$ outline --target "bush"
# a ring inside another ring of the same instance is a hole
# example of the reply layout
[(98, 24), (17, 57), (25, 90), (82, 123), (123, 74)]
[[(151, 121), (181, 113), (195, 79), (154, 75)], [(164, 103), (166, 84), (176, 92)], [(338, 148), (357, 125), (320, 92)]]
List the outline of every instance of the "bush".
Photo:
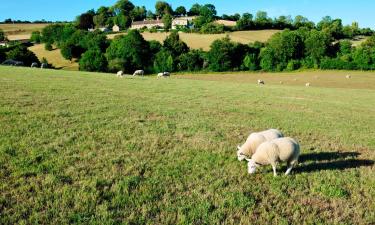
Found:
[(248, 48), (244, 45), (230, 41), (229, 37), (227, 37), (222, 39), (216, 40), (211, 44), (211, 50), (207, 53), (207, 57), (209, 65), (209, 69), (213, 71), (221, 71), (238, 70), (242, 63), (244, 55)]
[(170, 72), (174, 71), (174, 63), (172, 54), (167, 50), (166, 49), (162, 49), (161, 51), (156, 54), (154, 62), (154, 72), (158, 73), (161, 72)]
[(208, 24), (203, 25), (200, 30), (200, 33), (207, 34), (217, 34), (224, 33), (225, 31), (225, 26), (221, 24), (212, 23), (208, 23)]
[(79, 68), (80, 70), (89, 71), (93, 71), (104, 72), (107, 70), (107, 66), (108, 64), (106, 59), (104, 55), (100, 50), (101, 49), (94, 49), (96, 48), (86, 51), (82, 56), (82, 57), (79, 62)]
[(46, 42), (48, 43), (45, 43), (45, 50), (50, 51), (54, 50), (53, 49), (52, 44), (50, 42)]
[(257, 55), (253, 53), (251, 54), (247, 54), (243, 61), (242, 69), (250, 71), (254, 71), (258, 69), (258, 62)]
[(6, 58), (8, 59), (12, 59), (17, 61), (21, 61), (26, 66), (31, 66), (32, 63), (35, 62), (39, 63), (39, 61), (35, 54), (27, 49), (27, 47), (20, 45), (18, 46), (6, 53)]
[(193, 50), (189, 52), (182, 55), (181, 56), (180, 58), (179, 69), (183, 71), (198, 71), (202, 69), (204, 61), (203, 52), (199, 50)]
[(287, 71), (293, 71), (299, 69), (301, 65), (299, 61), (297, 60), (290, 60), (287, 65), (286, 70)]
[(31, 35), (31, 36), (30, 40), (35, 43), (40, 43), (42, 38), (40, 32), (38, 31), (33, 31)]

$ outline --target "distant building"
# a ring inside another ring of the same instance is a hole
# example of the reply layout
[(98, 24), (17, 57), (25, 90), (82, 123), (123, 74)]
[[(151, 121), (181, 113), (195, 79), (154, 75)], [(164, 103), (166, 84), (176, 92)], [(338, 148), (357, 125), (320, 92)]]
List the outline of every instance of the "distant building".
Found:
[(178, 26), (183, 27), (191, 28), (193, 25), (193, 20), (197, 17), (179, 17), (174, 19), (173, 18), (172, 25), (172, 29), (177, 29)]
[(93, 32), (97, 30), (99, 30), (103, 32), (110, 32), (110, 29), (106, 27), (102, 27), (98, 28), (94, 29), (96, 28), (89, 28), (88, 30), (89, 32)]
[(136, 21), (132, 23), (131, 28), (132, 29), (141, 29), (145, 27), (149, 29), (156, 27), (164, 28), (164, 24), (162, 20), (158, 19), (156, 20), (152, 20)]
[(115, 25), (112, 27), (112, 31), (115, 32), (120, 32), (120, 27), (118, 25)]

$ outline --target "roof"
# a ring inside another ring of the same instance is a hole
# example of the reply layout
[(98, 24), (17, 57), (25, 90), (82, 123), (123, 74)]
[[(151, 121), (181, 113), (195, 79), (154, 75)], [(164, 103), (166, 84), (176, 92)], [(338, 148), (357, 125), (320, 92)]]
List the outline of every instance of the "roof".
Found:
[(162, 24), (164, 23), (160, 20), (147, 20), (143, 21), (136, 21), (131, 24), (133, 25), (153, 25)]

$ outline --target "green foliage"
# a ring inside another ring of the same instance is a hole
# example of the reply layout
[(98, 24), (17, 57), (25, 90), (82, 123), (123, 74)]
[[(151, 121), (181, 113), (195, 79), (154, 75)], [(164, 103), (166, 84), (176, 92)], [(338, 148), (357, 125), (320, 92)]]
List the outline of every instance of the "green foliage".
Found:
[(252, 14), (248, 13), (244, 13), (240, 19), (236, 22), (236, 29), (239, 30), (249, 30), (253, 28), (254, 27), (253, 16)]
[(162, 49), (161, 51), (156, 54), (154, 62), (154, 72), (158, 73), (161, 72), (170, 72), (174, 71), (174, 63), (172, 54), (167, 50), (166, 49)]
[(33, 31), (31, 35), (30, 41), (34, 42), (35, 43), (40, 43), (42, 39), (40, 31)]
[(22, 45), (19, 45), (14, 48), (6, 53), (6, 58), (8, 59), (12, 59), (17, 61), (21, 61), (26, 66), (31, 66), (32, 63), (35, 62), (39, 63), (39, 61), (35, 54), (27, 49), (28, 48)]
[(186, 43), (185, 43), (181, 40), (180, 39), (179, 35), (177, 32), (172, 32), (164, 41), (163, 43), (163, 47), (171, 53), (174, 58), (178, 58), (181, 54), (187, 53), (189, 50), (189, 48)]
[(257, 55), (253, 53), (249, 54), (247, 54), (244, 59), (243, 62), (243, 69), (250, 71), (254, 71), (258, 69), (258, 62)]
[(107, 64), (108, 64), (105, 56), (101, 51), (100, 49), (94, 48), (85, 52), (79, 62), (79, 68), (80, 70), (89, 71), (98, 71), (105, 72), (107, 69)]
[(213, 22), (215, 17), (217, 13), (214, 5), (210, 4), (205, 4), (207, 5), (200, 6), (199, 9), (199, 15), (198, 17), (194, 19), (194, 26), (199, 29), (205, 25), (206, 24)]
[(173, 11), (171, 5), (166, 2), (162, 1), (157, 1), (155, 5), (156, 14), (160, 17), (162, 17), (167, 14), (172, 15), (173, 13)]
[(45, 50), (50, 51), (54, 50), (53, 49), (53, 47), (51, 43), (50, 42), (46, 42), (48, 43), (45, 43)]
[(202, 70), (204, 61), (204, 55), (203, 51), (197, 50), (192, 50), (191, 52), (185, 53), (180, 56), (179, 69), (183, 71), (198, 71)]
[[(132, 73), (136, 70), (141, 69), (145, 69), (149, 65), (150, 55), (150, 48), (148, 43), (137, 30), (132, 30), (125, 36), (120, 36), (115, 38), (107, 49), (106, 52), (106, 56), (109, 64), (118, 66), (117, 68), (122, 70), (127, 73)], [(124, 63), (119, 66), (119, 62)], [(116, 63), (112, 62), (114, 59)], [(110, 68), (114, 69), (111, 65)]]
[(174, 13), (176, 16), (185, 16), (187, 13), (186, 8), (184, 6), (181, 6), (177, 7)]
[(205, 24), (201, 27), (200, 32), (204, 34), (217, 34), (224, 33), (225, 31), (225, 26), (221, 24), (217, 24), (212, 22), (210, 23)]
[(0, 31), (0, 41), (5, 41), (6, 40), (6, 36), (3, 30), (1, 28)]
[(162, 18), (163, 24), (164, 24), (164, 28), (167, 32), (168, 31), (170, 30), (172, 26), (172, 22), (173, 18), (170, 14), (164, 14)]
[(330, 36), (323, 32), (315, 30), (312, 30), (309, 34), (305, 41), (305, 55), (313, 60), (315, 64), (318, 64), (321, 58), (327, 55), (328, 51), (328, 49), (331, 45), (330, 40)]
[(84, 13), (77, 17), (76, 22), (77, 28), (84, 30), (85, 30), (96, 27), (95, 26), (94, 21), (93, 19), (94, 17), (93, 13), (89, 12), (85, 13)]

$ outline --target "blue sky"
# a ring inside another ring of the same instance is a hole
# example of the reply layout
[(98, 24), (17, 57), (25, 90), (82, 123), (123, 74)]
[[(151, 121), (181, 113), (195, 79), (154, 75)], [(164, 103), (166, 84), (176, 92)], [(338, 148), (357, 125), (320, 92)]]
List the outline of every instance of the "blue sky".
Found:
[[(314, 21), (318, 21), (324, 16), (329, 15), (335, 18), (341, 18), (345, 24), (349, 24), (353, 21), (358, 21), (361, 27), (370, 27), (375, 29), (375, 0), (359, 0), (355, 1), (351, 0), (236, 0), (224, 1), (226, 0), (214, 1), (180, 0), (171, 0), (167, 2), (170, 2), (174, 8), (180, 5), (185, 5), (188, 9), (193, 4), (197, 2), (201, 4), (208, 3), (213, 3), (217, 8), (218, 14), (228, 14), (248, 12), (255, 14), (259, 10), (267, 11), (270, 17), (275, 17), (281, 15), (292, 15), (293, 17), (299, 14), (305, 16)], [(0, 22), (7, 18), (26, 20), (32, 20), (43, 19), (55, 21), (58, 20), (73, 20), (76, 15), (93, 8), (97, 8), (102, 5), (110, 6), (117, 0), (61, 0), (57, 1), (53, 0), (1, 0), (0, 7)], [(139, 0), (131, 1), (136, 5), (144, 5), (149, 9), (154, 9), (154, 5), (156, 1), (150, 0), (143, 1)]]

